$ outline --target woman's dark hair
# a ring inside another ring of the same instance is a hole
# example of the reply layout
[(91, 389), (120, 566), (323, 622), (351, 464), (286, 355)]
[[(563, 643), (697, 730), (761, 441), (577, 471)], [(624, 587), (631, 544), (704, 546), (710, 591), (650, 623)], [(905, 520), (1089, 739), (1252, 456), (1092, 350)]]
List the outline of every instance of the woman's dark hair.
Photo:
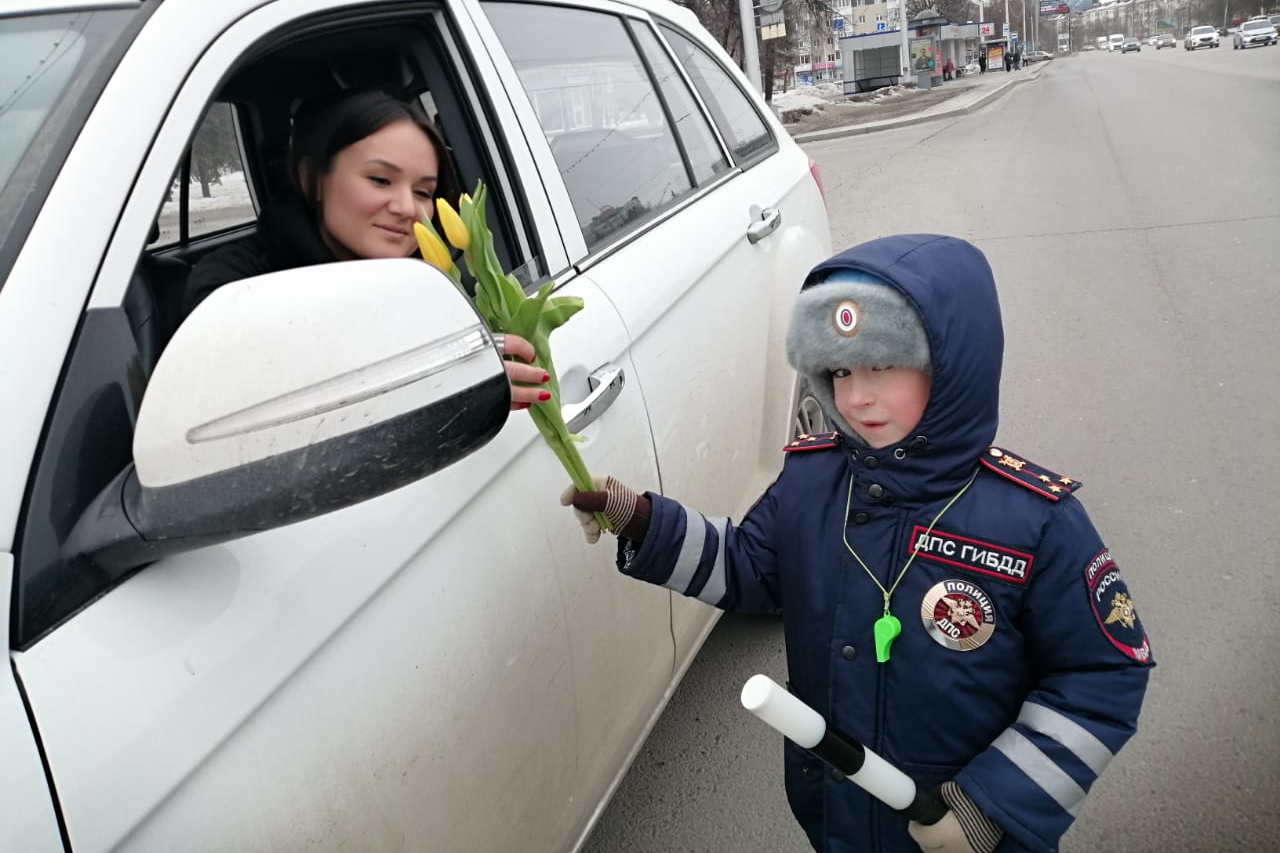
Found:
[[(295, 109), (288, 161), (288, 171), (294, 187), (311, 210), (315, 220), (319, 222), (318, 187), (322, 176), (330, 170), (334, 158), (347, 147), (397, 121), (409, 120), (427, 135), (436, 153), (438, 164), (436, 197), (445, 199), (456, 207), (461, 190), (446, 143), (421, 106), (415, 102), (404, 102), (377, 90), (341, 93), (304, 101)], [(433, 213), (433, 221), (439, 231), (440, 225)]]

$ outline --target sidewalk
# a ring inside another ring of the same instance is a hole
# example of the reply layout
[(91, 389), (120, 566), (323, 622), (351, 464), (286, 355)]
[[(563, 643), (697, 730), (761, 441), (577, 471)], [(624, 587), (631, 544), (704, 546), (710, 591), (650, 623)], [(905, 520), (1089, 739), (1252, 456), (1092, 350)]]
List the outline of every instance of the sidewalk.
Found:
[[(1035, 64), (1022, 70), (1007, 72), (1001, 69), (949, 82), (910, 97), (929, 98), (930, 103), (919, 110), (890, 118), (858, 121), (854, 120), (840, 126), (791, 134), (797, 142), (812, 142), (897, 128), (944, 118), (954, 118), (973, 112), (1005, 94), (1017, 85), (1037, 79), (1046, 67), (1060, 59)], [(944, 95), (940, 101), (931, 97), (935, 94)], [(868, 118), (875, 113), (868, 111)]]

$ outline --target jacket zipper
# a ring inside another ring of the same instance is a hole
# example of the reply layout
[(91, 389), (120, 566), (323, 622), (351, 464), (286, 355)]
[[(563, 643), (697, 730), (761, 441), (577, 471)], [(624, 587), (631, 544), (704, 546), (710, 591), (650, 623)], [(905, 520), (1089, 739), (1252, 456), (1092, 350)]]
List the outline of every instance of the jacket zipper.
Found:
[[(892, 657), (883, 664), (877, 663), (876, 715), (876, 731), (873, 749), (880, 756), (885, 757), (885, 723), (887, 700), (887, 692), (885, 668), (891, 664)], [(901, 536), (905, 528), (904, 521), (910, 513), (904, 509), (898, 509), (893, 541), (887, 562), (889, 575), (881, 580), (887, 590), (896, 579), (895, 572), (902, 572), (902, 567), (895, 564), (895, 555), (901, 553)], [(872, 822), (872, 850), (881, 850), (883, 810), (872, 806), (875, 818)]]

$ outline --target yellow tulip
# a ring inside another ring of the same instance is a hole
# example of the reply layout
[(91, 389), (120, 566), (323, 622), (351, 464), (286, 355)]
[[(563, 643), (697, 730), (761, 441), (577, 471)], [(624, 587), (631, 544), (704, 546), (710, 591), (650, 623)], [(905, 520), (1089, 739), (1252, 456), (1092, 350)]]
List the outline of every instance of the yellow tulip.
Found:
[(424, 260), (447, 274), (452, 264), (452, 259), (448, 251), (439, 238), (420, 222), (415, 222), (412, 227)]
[(436, 212), (448, 241), (457, 249), (465, 251), (469, 246), (471, 241), (471, 235), (459, 215), (445, 199), (436, 199)]

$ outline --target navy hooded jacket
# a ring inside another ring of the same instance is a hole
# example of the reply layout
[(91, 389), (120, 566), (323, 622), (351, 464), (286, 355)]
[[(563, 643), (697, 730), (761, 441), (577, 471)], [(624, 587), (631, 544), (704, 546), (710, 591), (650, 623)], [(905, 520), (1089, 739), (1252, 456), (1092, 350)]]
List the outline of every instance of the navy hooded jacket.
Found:
[[(1135, 730), (1152, 660), (1149, 645), (1115, 563), (1073, 492), (1080, 484), (991, 445), (996, 435), (1003, 338), (994, 278), (982, 253), (966, 241), (931, 235), (905, 235), (870, 241), (826, 261), (811, 272), (806, 288), (844, 270), (866, 273), (903, 293), (921, 317), (929, 339), (933, 371), (930, 398), (919, 425), (897, 445), (872, 450), (854, 437), (833, 434), (795, 441), (776, 480), (737, 526), (653, 493), (651, 523), (642, 541), (619, 540), (619, 569), (728, 611), (783, 613), (790, 689), (839, 731), (865, 744), (926, 787), (952, 779), (1005, 832), (997, 853), (1055, 851), (1094, 781)], [(919, 853), (901, 816), (787, 741), (785, 753), (787, 799), (815, 849), (832, 853)], [(890, 589), (915, 549), (918, 553), (892, 593), (891, 610), (903, 626), (886, 663), (876, 661), (872, 631), (885, 599), (849, 549)], [(968, 489), (928, 528), (968, 482)]]

